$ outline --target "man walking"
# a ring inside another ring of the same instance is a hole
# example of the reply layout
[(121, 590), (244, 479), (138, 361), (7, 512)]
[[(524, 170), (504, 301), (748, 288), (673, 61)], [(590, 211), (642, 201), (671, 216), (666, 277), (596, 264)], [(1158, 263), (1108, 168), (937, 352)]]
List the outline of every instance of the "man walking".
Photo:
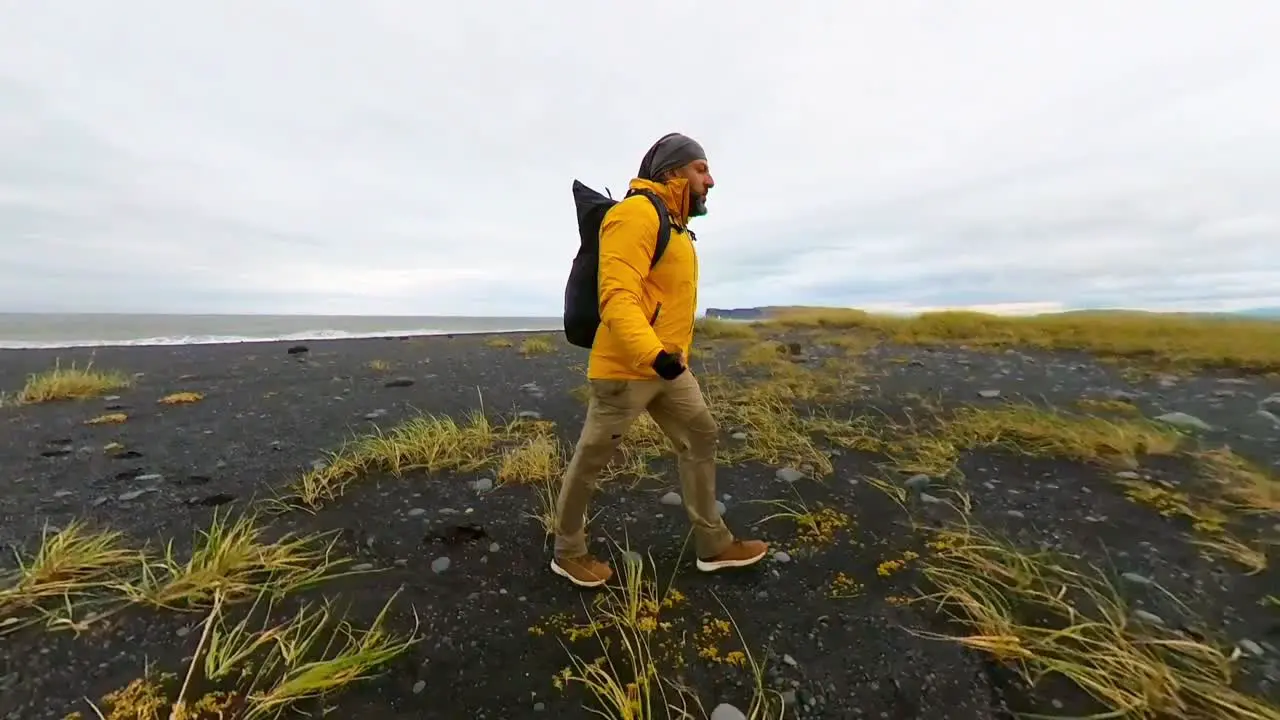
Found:
[[(556, 507), (556, 538), (551, 570), (581, 587), (598, 587), (612, 577), (611, 567), (588, 552), (585, 530), (586, 513), (600, 472), (609, 463), (627, 429), (646, 410), (676, 446), (683, 501), (694, 535), (698, 569), (707, 571), (752, 565), (764, 558), (769, 546), (760, 540), (736, 540), (719, 515), (715, 485), (715, 455), (719, 431), (686, 360), (692, 341), (697, 302), (698, 268), (693, 235), (686, 227), (690, 218), (706, 214), (707, 194), (714, 184), (702, 146), (686, 136), (673, 132), (650, 147), (630, 188), (637, 191), (607, 210), (600, 228), (598, 284), (600, 323), (587, 361), (590, 396), (585, 424), (563, 479)], [(659, 198), (669, 217), (670, 238), (657, 264), (653, 265), (661, 221), (645, 191)]]

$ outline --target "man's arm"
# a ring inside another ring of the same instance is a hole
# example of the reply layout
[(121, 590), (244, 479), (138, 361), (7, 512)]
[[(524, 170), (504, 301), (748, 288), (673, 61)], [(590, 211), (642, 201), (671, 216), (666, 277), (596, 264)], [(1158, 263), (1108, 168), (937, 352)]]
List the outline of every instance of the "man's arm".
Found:
[(600, 240), (599, 288), (601, 322), (623, 343), (637, 367), (650, 367), (664, 347), (651, 326), (643, 308), (643, 280), (647, 275), (655, 252), (659, 221), (652, 205), (642, 197), (636, 200), (623, 200), (608, 212), (602, 225)]

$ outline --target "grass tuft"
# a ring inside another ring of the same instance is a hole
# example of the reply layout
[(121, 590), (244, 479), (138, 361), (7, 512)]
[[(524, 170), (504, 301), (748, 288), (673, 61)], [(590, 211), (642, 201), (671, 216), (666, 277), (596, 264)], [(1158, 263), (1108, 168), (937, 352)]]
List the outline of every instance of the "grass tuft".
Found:
[(525, 339), (520, 346), (520, 353), (525, 356), (550, 353), (555, 350), (555, 346), (549, 338), (538, 336)]
[(188, 404), (195, 403), (203, 400), (205, 396), (201, 393), (195, 392), (184, 392), (171, 393), (163, 397), (158, 402), (161, 404), (169, 405)]
[(1044, 553), (1026, 553), (969, 527), (940, 530), (931, 545), (938, 552), (924, 561), (923, 576), (935, 590), (912, 601), (939, 606), (967, 632), (949, 635), (917, 631), (920, 636), (950, 640), (989, 654), (1015, 668), (1030, 687), (1051, 674), (1066, 677), (1109, 711), (1092, 717), (1169, 717), (1277, 720), (1277, 709), (1234, 689), (1230, 652), (1220, 645), (1148, 623), (1136, 616), (1105, 577), (1093, 569), (1075, 569), (1073, 560)]
[(18, 404), (31, 404), (62, 400), (75, 400), (99, 397), (115, 390), (126, 388), (132, 384), (132, 378), (120, 372), (95, 370), (90, 363), (81, 369), (73, 365), (64, 368), (58, 363), (52, 369), (29, 376), (23, 389), (18, 393), (17, 400)]

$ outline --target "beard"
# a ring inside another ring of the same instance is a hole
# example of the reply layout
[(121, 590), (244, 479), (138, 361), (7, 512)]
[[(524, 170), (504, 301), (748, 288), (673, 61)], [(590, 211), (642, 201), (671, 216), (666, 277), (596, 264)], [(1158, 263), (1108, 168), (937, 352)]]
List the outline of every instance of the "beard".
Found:
[(707, 214), (706, 195), (697, 195), (691, 193), (690, 202), (690, 208), (689, 213), (690, 217), (699, 217)]

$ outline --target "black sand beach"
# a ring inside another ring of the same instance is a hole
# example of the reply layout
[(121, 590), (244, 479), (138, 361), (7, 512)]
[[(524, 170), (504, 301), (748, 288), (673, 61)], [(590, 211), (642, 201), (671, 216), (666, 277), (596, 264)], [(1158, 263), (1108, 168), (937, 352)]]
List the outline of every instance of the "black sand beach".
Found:
[[(309, 677), (301, 659), (284, 658), (305, 634), (314, 653), (337, 652), (346, 637), (336, 625), (261, 643), (244, 676), (236, 663), (191, 663), (249, 613), (240, 637), (296, 617), (301, 603), (328, 600), (356, 635), (379, 620), (383, 634), (362, 640), (387, 652), (368, 664), (368, 679), (333, 680), (335, 692), (289, 706), (315, 717), (408, 718), (587, 718), (601, 704), (573, 677), (594, 672), (572, 662), (611, 658), (622, 688), (638, 679), (622, 662), (641, 638), (651, 656), (632, 696), (689, 708), (690, 717), (1009, 718), (1018, 713), (1077, 716), (1129, 704), (1134, 717), (1279, 718), (1280, 578), (1268, 560), (1280, 535), (1275, 484), (1280, 460), (1280, 377), (1219, 371), (1148, 373), (1079, 353), (896, 345), (834, 330), (777, 330), (778, 346), (758, 338), (699, 340), (694, 366), (724, 427), (719, 489), (731, 529), (770, 540), (776, 553), (758, 568), (707, 576), (695, 571), (671, 457), (649, 457), (641, 478), (625, 472), (603, 484), (591, 527), (595, 550), (608, 554), (613, 541), (640, 554), (658, 600), (635, 605), (631, 627), (599, 620), (622, 611), (552, 576), (540, 498), (547, 466), (517, 467), (522, 452), (554, 436), (566, 457), (582, 421), (583, 354), (549, 333), (550, 352), (520, 352), (526, 335), (323, 341), (291, 353), (292, 343), (0, 351), (0, 390), (12, 393), (55, 363), (130, 373), (133, 384), (98, 398), (0, 406), (0, 572), (9, 574), (0, 599), (0, 718), (95, 718), (89, 699), (108, 717), (168, 718), (169, 711), (111, 715), (101, 698), (147, 675), (170, 673), (168, 701), (224, 690), (225, 717), (255, 717), (289, 680)], [(420, 423), (415, 442), (441, 469), (361, 472), (337, 492), (297, 495), (297, 483), (341, 464), (327, 455), (352, 439), (426, 415), (463, 421), (482, 412), (497, 429), (485, 447), (449, 445)], [(86, 533), (114, 530), (158, 564), (168, 542), (174, 561), (147, 586), (135, 557), (100, 572), (65, 567), (49, 575), (54, 590), (36, 599), (14, 557), (33, 567), (42, 539), (80, 520)], [(325, 534), (338, 577), (296, 583), (269, 609), (248, 590), (268, 584), (261, 559), (283, 534)], [(203, 530), (252, 510), (263, 532), (259, 544), (212, 562), (164, 607), (138, 587), (173, 587)], [(1119, 596), (1101, 610), (1081, 579), (1092, 568)], [(1005, 580), (1006, 608), (971, 582), (985, 572)], [(1034, 633), (1059, 621), (1076, 628), (1071, 642)], [(1051, 654), (1058, 667), (1033, 689), (1016, 671), (1042, 672)], [(239, 589), (208, 568), (250, 567)], [(159, 399), (178, 392), (200, 393), (195, 403), (161, 404)], [(1144, 679), (1121, 677), (1136, 659), (1148, 658)], [(1097, 660), (1096, 676), (1074, 669), (1081, 658)], [(85, 423), (110, 412), (127, 415), (123, 422)], [(643, 437), (627, 447), (644, 456)]]

